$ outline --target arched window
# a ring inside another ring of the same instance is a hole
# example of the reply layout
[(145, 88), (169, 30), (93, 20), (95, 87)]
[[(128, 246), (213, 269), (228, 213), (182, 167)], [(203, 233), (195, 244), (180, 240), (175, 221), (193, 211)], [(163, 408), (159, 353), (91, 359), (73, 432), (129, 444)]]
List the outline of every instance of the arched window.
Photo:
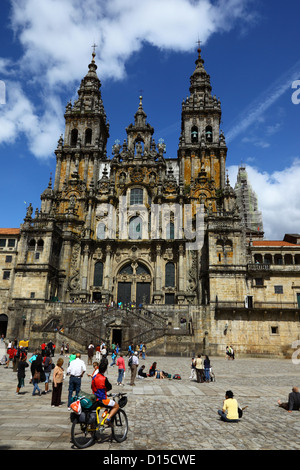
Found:
[(75, 127), (71, 132), (71, 140), (70, 144), (72, 147), (76, 146), (78, 137), (78, 131)]
[(106, 225), (103, 223), (99, 223), (97, 227), (97, 239), (102, 240), (104, 240), (106, 237)]
[(98, 262), (95, 264), (94, 273), (94, 285), (95, 287), (99, 287), (102, 286), (103, 282), (103, 264), (102, 262)]
[(136, 217), (131, 218), (129, 224), (129, 238), (135, 240), (143, 239), (142, 238), (142, 220), (140, 217), (136, 216)]
[(168, 287), (175, 287), (175, 266), (173, 263), (169, 262), (166, 264), (165, 271), (165, 286)]
[(139, 188), (132, 188), (130, 192), (130, 205), (134, 205), (138, 204), (139, 205), (143, 204), (143, 189)]
[(198, 141), (198, 130), (197, 126), (193, 126), (191, 130), (191, 142), (193, 143), (197, 143)]
[(149, 270), (146, 266), (139, 264), (136, 269), (136, 274), (145, 274), (150, 275), (150, 271)]
[(85, 135), (85, 145), (91, 144), (92, 142), (92, 129), (88, 128), (87, 130), (86, 128)]
[(37, 250), (39, 251), (43, 251), (44, 246), (44, 242), (43, 240), (39, 240), (37, 244)]
[(211, 126), (207, 126), (206, 129), (205, 134), (207, 143), (208, 142), (212, 142), (213, 140), (212, 128)]
[(167, 224), (166, 231), (166, 238), (170, 240), (173, 240), (174, 238), (174, 223), (170, 222), (172, 223)]
[(33, 239), (31, 239), (29, 243), (28, 249), (30, 250), (28, 251), (35, 251), (36, 241)]
[(119, 272), (119, 274), (123, 274), (132, 275), (133, 273), (133, 269), (131, 265), (132, 264), (128, 264), (126, 265), (122, 268), (121, 269)]

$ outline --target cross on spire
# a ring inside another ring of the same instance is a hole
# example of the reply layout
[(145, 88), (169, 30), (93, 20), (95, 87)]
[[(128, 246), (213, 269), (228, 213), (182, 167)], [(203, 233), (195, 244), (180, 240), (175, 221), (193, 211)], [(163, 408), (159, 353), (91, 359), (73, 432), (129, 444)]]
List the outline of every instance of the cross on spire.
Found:
[(96, 54), (96, 47), (98, 47), (95, 43), (91, 46), (93, 49), (93, 54), (92, 52), (93, 61), (94, 61)]

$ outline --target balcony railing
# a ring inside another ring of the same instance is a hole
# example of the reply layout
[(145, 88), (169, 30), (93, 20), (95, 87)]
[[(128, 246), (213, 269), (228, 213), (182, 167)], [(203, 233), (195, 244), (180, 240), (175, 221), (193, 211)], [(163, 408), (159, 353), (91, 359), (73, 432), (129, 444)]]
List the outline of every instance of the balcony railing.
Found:
[(282, 301), (274, 302), (262, 302), (253, 300), (251, 305), (246, 306), (245, 302), (241, 301), (225, 301), (211, 302), (211, 304), (215, 306), (216, 309), (230, 309), (228, 308), (237, 309), (244, 309), (246, 308), (250, 310), (253, 309), (300, 309), (300, 308), (297, 302), (280, 302)]

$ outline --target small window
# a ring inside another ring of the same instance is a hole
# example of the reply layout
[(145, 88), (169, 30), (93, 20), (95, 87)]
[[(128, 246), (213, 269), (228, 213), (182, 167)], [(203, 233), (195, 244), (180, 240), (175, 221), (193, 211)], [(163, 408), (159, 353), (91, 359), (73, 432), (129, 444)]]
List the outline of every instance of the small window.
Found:
[(271, 326), (271, 334), (276, 335), (280, 334), (279, 333), (279, 329), (278, 326)]
[(30, 298), (33, 299), (35, 298), (35, 292), (31, 292), (30, 294)]
[(263, 286), (263, 279), (261, 278), (256, 278), (255, 281), (255, 285), (258, 286)]
[(211, 126), (207, 126), (206, 129), (205, 133), (206, 137), (206, 141), (208, 142), (212, 142), (213, 140), (212, 128)]
[(78, 138), (78, 130), (76, 128), (71, 131), (71, 140), (70, 145), (74, 147), (76, 146)]
[(6, 245), (6, 239), (0, 239), (0, 247), (5, 247)]
[(85, 135), (85, 145), (88, 145), (92, 143), (92, 129), (88, 128), (87, 130), (86, 128)]
[(281, 285), (276, 285), (278, 286), (274, 286), (274, 290), (275, 294), (283, 294), (283, 286)]
[(6, 256), (5, 261), (7, 263), (11, 263), (12, 261), (12, 257), (13, 256), (10, 255)]
[(143, 189), (137, 188), (133, 188), (135, 189), (131, 189), (130, 196), (130, 205), (134, 205), (138, 204), (139, 205), (143, 204)]
[(9, 280), (10, 278), (10, 271), (4, 271), (3, 274), (3, 280)]
[(37, 251), (34, 255), (36, 260), (39, 260), (40, 258), (40, 253), (38, 252)]
[(193, 126), (191, 130), (191, 139), (192, 143), (197, 143), (198, 141), (198, 130), (197, 126)]
[(16, 240), (14, 239), (8, 239), (8, 247), (15, 247), (15, 244)]

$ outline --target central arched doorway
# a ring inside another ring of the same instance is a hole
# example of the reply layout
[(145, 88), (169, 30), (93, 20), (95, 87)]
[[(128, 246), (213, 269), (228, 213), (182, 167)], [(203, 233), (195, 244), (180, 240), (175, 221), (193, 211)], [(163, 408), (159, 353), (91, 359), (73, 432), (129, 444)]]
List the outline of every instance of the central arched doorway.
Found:
[(128, 263), (121, 268), (117, 276), (118, 289), (117, 296), (117, 300), (118, 304), (121, 303), (125, 306), (129, 306), (133, 304), (137, 306), (150, 303), (151, 295), (151, 288), (152, 280), (150, 271), (146, 265), (142, 263), (132, 262), (134, 263)]

